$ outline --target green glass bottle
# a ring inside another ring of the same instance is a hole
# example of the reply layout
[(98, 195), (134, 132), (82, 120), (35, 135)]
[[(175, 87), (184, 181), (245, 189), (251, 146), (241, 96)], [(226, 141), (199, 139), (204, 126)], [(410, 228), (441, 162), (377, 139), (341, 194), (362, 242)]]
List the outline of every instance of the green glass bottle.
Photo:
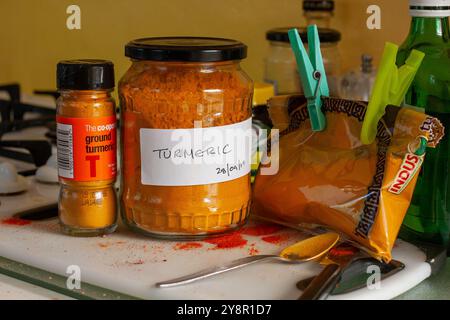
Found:
[(423, 62), (406, 96), (406, 104), (424, 108), (427, 114), (438, 118), (445, 127), (447, 132), (436, 149), (428, 148), (424, 164), (420, 173), (411, 204), (402, 226), (400, 237), (407, 240), (430, 242), (440, 245), (448, 245), (450, 232), (450, 141), (449, 137), (450, 129), (450, 38), (449, 22), (450, 10), (450, 0), (410, 0), (410, 12), (412, 16), (411, 28), (407, 38), (400, 48), (397, 59), (397, 64), (402, 66), (412, 49), (420, 50), (426, 54)]

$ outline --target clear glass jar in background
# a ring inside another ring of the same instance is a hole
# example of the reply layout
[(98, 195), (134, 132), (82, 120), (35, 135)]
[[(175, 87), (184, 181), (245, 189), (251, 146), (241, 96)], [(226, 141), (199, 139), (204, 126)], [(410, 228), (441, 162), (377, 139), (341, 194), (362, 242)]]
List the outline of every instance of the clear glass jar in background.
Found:
[[(276, 95), (299, 93), (303, 92), (297, 68), (296, 60), (289, 43), (288, 32), (292, 27), (270, 29), (266, 34), (266, 39), (270, 41), (270, 46), (268, 54), (265, 60), (265, 70), (264, 81), (274, 84)], [(319, 30), (319, 36), (321, 44), (321, 50), (331, 96), (339, 96), (340, 56), (338, 45), (342, 35), (336, 30), (323, 28)], [(307, 50), (307, 34), (305, 29), (297, 28)]]
[[(178, 150), (170, 137), (193, 132), (200, 125), (202, 130), (229, 130), (230, 126), (246, 127), (251, 136), (251, 110), (253, 83), (240, 66), (240, 61), (246, 57), (246, 46), (238, 41), (212, 38), (169, 37), (138, 39), (126, 45), (126, 55), (132, 59), (132, 64), (119, 83), (122, 128), (121, 214), (125, 223), (133, 229), (152, 236), (173, 239), (193, 239), (232, 230), (244, 224), (248, 216), (251, 190), (250, 185), (250, 167), (251, 147), (249, 142), (246, 169), (238, 168), (227, 176), (222, 175), (221, 163), (212, 168), (201, 162), (200, 166), (190, 162), (179, 165), (172, 161)], [(169, 158), (161, 158), (154, 151), (159, 148), (165, 148)], [(208, 145), (208, 141), (200, 137), (199, 145)], [(182, 157), (187, 154), (182, 150), (178, 155)], [(230, 149), (237, 149), (237, 145), (230, 145)], [(197, 148), (191, 153), (197, 155)]]
[(361, 65), (359, 70), (355, 71), (353, 70), (345, 74), (342, 78), (340, 86), (340, 97), (345, 99), (354, 100), (365, 101), (369, 101), (370, 95), (375, 81), (376, 75), (376, 70), (373, 66), (372, 62), (373, 58), (369, 55), (365, 54), (361, 56)]

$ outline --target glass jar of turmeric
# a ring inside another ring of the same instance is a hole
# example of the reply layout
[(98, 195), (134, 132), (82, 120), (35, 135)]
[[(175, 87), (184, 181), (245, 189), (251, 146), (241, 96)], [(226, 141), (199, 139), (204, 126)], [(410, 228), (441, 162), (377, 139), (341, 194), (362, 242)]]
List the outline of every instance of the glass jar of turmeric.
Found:
[(116, 114), (115, 103), (110, 94), (114, 87), (114, 71), (112, 62), (101, 60), (71, 60), (60, 62), (57, 67), (57, 83), (60, 96), (57, 101), (57, 158), (59, 179), (61, 186), (59, 200), (59, 215), (62, 231), (67, 234), (75, 236), (96, 236), (112, 232), (116, 229), (117, 217), (117, 200), (114, 185), (116, 174)]
[(244, 224), (249, 213), (251, 153), (251, 106), (253, 87), (252, 81), (240, 67), (240, 61), (246, 57), (246, 46), (238, 41), (214, 38), (178, 37), (140, 39), (127, 43), (125, 54), (132, 59), (132, 64), (119, 83), (119, 90), (121, 109), (122, 164), (121, 187), (121, 214), (125, 223), (134, 229), (156, 237), (190, 239), (232, 230)]

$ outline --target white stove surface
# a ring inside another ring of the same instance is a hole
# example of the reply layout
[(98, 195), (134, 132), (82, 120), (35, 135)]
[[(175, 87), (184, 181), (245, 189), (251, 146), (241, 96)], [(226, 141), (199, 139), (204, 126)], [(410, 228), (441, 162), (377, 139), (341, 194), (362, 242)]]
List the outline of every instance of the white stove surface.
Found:
[(57, 203), (59, 190), (59, 184), (48, 184), (37, 182), (33, 176), (27, 177), (28, 187), (27, 191), (16, 195), (4, 196), (0, 196), (0, 215), (9, 212), (19, 212), (39, 207)]

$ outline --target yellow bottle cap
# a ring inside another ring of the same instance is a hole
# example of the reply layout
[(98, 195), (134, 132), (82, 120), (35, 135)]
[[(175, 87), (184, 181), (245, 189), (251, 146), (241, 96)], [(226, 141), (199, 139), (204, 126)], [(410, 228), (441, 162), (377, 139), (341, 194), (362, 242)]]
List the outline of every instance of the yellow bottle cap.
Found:
[(260, 105), (266, 105), (268, 100), (274, 96), (275, 94), (274, 87), (272, 84), (259, 82), (255, 82), (254, 85), (253, 103), (253, 107)]

